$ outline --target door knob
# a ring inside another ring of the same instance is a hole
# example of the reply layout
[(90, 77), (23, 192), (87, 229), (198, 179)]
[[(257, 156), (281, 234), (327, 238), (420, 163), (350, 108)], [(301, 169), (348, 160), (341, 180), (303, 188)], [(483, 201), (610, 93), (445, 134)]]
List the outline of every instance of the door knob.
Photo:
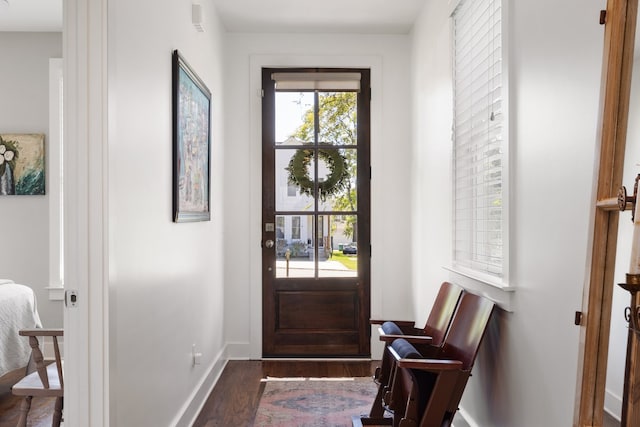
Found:
[(270, 239), (268, 240), (266, 240), (265, 245), (268, 248), (272, 248), (274, 245), (274, 241)]

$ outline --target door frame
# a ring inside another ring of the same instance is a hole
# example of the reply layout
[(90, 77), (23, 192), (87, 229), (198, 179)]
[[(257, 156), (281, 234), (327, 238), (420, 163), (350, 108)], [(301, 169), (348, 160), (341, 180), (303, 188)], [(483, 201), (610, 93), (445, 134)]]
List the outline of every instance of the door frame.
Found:
[[(382, 57), (377, 55), (311, 55), (283, 54), (281, 55), (251, 55), (249, 71), (250, 117), (250, 132), (251, 148), (250, 159), (251, 173), (250, 177), (252, 190), (250, 204), (251, 210), (249, 267), (250, 271), (250, 331), (249, 342), (233, 345), (230, 349), (230, 355), (243, 354), (255, 359), (262, 359), (262, 249), (260, 244), (262, 239), (262, 93), (262, 68), (369, 68), (371, 72), (371, 86), (373, 90), (370, 110), (371, 130), (371, 149), (373, 149), (381, 132), (382, 96), (380, 89), (382, 85)], [(371, 313), (381, 312), (382, 304), (382, 286), (372, 278), (370, 286)], [(371, 353), (376, 354), (382, 350), (375, 334), (371, 336)], [(375, 232), (371, 229), (371, 242), (374, 247)], [(372, 179), (371, 186), (372, 195), (375, 190), (375, 183)]]
[(598, 165), (591, 216), (590, 256), (587, 267), (590, 275), (584, 287), (578, 368), (576, 398), (573, 426), (602, 426), (603, 420), (610, 325), (619, 215), (617, 207), (606, 207), (605, 200), (615, 198), (622, 181), (625, 152), (635, 31), (637, 16), (638, 0), (607, 0), (598, 131)]
[(77, 290), (78, 304), (76, 308), (64, 307), (65, 405), (65, 424), (72, 426), (109, 426), (109, 395), (108, 264), (107, 232), (108, 214), (106, 164), (108, 143), (107, 90), (108, 77), (107, 54), (107, 18), (108, 0), (64, 0), (63, 4), (64, 124), (64, 228), (65, 290)]

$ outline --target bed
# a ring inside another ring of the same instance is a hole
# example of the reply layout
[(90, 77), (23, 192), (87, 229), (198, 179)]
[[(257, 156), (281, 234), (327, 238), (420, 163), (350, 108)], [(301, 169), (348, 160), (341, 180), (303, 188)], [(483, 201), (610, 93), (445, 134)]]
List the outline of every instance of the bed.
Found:
[(35, 294), (31, 288), (6, 279), (0, 279), (0, 377), (10, 371), (27, 366), (31, 352), (28, 340), (18, 335), (19, 329), (42, 327), (40, 319), (37, 311)]

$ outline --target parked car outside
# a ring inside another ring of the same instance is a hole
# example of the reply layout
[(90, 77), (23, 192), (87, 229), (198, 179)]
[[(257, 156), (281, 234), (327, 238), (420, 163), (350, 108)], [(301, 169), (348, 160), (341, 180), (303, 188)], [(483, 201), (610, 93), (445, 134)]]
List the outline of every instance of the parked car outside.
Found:
[(342, 253), (346, 255), (348, 254), (352, 255), (356, 255), (357, 253), (357, 243), (354, 242), (347, 245), (343, 246)]

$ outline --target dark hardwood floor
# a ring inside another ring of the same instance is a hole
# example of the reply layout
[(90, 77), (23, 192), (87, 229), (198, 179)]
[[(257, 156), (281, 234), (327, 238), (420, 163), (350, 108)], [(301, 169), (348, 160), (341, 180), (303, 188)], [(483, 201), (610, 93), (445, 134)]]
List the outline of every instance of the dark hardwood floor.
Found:
[[(264, 384), (259, 381), (266, 376), (283, 377), (353, 377), (372, 376), (375, 367), (379, 365), (379, 361), (364, 362), (312, 361), (229, 361), (202, 410), (193, 427), (251, 426), (253, 422)], [(620, 427), (620, 422), (616, 420), (605, 412), (603, 427)], [(461, 425), (466, 424), (460, 420)]]
[[(194, 426), (248, 427), (252, 425), (264, 385), (260, 380), (266, 376), (283, 377), (356, 377), (371, 376), (379, 362), (361, 361), (229, 361), (215, 387), (204, 406)], [(24, 375), (24, 369), (19, 369), (0, 377), (0, 427), (16, 427), (19, 414), (19, 407), (22, 399), (11, 395), (11, 386)], [(51, 415), (53, 411), (54, 399), (34, 398), (28, 421), (28, 427), (43, 427), (51, 425)]]
[[(19, 416), (19, 408), (23, 399), (12, 395), (10, 388), (24, 376), (25, 369), (21, 368), (10, 372), (0, 377), (0, 427), (16, 427)], [(33, 398), (31, 409), (29, 412), (28, 427), (46, 427), (51, 426), (53, 410), (55, 398)]]
[(363, 377), (372, 376), (374, 369), (380, 363), (377, 361), (229, 361), (202, 410), (193, 427), (235, 426), (240, 427), (251, 426), (253, 422), (264, 385), (259, 380), (267, 376), (280, 377)]
[[(196, 421), (193, 427), (229, 427), (248, 427), (252, 425), (264, 385), (259, 380), (267, 376), (282, 377), (356, 377), (371, 376), (379, 361), (273, 361), (265, 360), (263, 361), (229, 361)], [(24, 370), (20, 369), (0, 377), (0, 427), (14, 427), (17, 422), (21, 399), (11, 395), (10, 387), (22, 377)], [(43, 427), (51, 425), (51, 416), (54, 399), (34, 399), (30, 413), (29, 427)], [(620, 423), (605, 412), (604, 427), (620, 427)]]

